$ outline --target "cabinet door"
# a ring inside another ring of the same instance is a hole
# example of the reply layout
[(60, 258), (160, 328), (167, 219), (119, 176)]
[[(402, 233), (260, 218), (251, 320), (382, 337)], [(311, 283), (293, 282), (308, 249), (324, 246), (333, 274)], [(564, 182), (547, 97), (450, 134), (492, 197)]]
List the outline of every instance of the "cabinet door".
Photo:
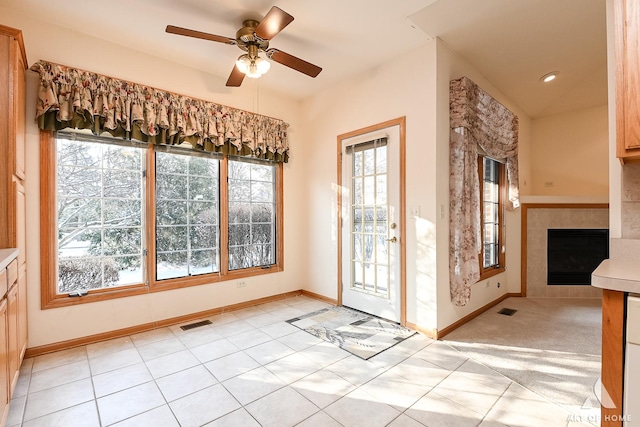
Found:
[(640, 101), (638, 97), (640, 90), (640, 74), (637, 70), (640, 66), (640, 3), (635, 0), (615, 0), (614, 7), (616, 24), (615, 29), (616, 71), (616, 94), (618, 157), (627, 157), (638, 156), (638, 149), (640, 149)]
[(14, 92), (16, 95), (14, 98), (14, 107), (15, 157), (14, 174), (21, 180), (25, 180), (25, 143), (26, 85), (25, 75), (26, 65), (23, 60), (22, 53), (18, 40), (13, 40), (11, 52), (12, 56), (14, 84)]
[(18, 349), (19, 365), (20, 365), (26, 351), (27, 346), (28, 334), (27, 311), (27, 291), (26, 268), (26, 264), (23, 264), (18, 275)]
[(22, 182), (14, 181), (15, 208), (15, 213), (16, 217), (14, 222), (15, 226), (14, 236), (15, 238), (15, 247), (19, 248), (18, 259), (18, 267), (22, 268), (26, 261), (26, 200), (25, 189)]
[(11, 394), (17, 382), (19, 371), (18, 326), (18, 288), (17, 284), (14, 284), (7, 294), (7, 322), (8, 328), (7, 332), (8, 350), (9, 381), (10, 387), (9, 389)]
[(4, 422), (8, 414), (9, 405), (9, 381), (8, 360), (7, 321), (7, 306), (6, 299), (2, 299), (0, 302), (0, 418), (0, 425), (4, 425)]

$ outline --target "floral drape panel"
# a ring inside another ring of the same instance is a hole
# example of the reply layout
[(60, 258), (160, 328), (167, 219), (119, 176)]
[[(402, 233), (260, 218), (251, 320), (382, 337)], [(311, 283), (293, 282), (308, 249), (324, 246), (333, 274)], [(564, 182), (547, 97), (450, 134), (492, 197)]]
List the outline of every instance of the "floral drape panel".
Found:
[(106, 131), (115, 136), (158, 144), (174, 145), (188, 141), (194, 149), (236, 155), (245, 155), (282, 162), (288, 162), (289, 152), (287, 136), (288, 125), (284, 121), (165, 91), (142, 85), (52, 63), (39, 61), (30, 68), (40, 74), (36, 115), (40, 129), (57, 130), (68, 128), (91, 129), (96, 135)]
[(496, 159), (506, 159), (508, 184), (508, 198), (512, 209), (519, 207), (518, 172), (518, 117), (467, 78), (464, 77), (450, 82), (450, 258), (450, 288), (451, 298), (455, 305), (463, 306), (468, 303), (471, 293), (471, 286), (480, 279), (480, 269), (478, 256), (482, 249), (480, 207), (480, 193), (477, 160), (479, 147), (489, 156)]

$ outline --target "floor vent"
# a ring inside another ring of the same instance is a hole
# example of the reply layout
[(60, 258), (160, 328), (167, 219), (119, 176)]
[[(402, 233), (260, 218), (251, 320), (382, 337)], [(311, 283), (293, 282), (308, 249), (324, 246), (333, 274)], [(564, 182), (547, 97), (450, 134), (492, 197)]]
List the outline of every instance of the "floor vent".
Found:
[(213, 323), (209, 320), (203, 320), (205, 321), (201, 321), (190, 324), (184, 325), (180, 327), (183, 330), (188, 330), (203, 326), (212, 324)]
[(504, 308), (497, 313), (500, 314), (508, 316), (511, 316), (517, 312), (518, 311), (514, 309)]

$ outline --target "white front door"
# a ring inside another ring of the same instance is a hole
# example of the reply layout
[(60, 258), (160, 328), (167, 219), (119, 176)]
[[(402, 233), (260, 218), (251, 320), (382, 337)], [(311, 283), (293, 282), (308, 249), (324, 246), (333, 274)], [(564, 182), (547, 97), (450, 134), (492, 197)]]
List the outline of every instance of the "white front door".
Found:
[(395, 125), (384, 129), (342, 140), (341, 154), (342, 214), (342, 304), (346, 306), (396, 322), (400, 322), (400, 276), (401, 272), (400, 253), (400, 172), (399, 149), (400, 125)]

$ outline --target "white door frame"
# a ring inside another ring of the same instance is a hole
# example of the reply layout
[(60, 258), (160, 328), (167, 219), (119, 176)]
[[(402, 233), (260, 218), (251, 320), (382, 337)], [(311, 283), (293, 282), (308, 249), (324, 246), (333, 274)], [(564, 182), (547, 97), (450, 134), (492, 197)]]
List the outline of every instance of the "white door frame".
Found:
[[(399, 235), (400, 271), (400, 288), (399, 292), (400, 304), (400, 324), (406, 326), (406, 204), (406, 191), (405, 187), (406, 167), (406, 150), (405, 146), (406, 132), (406, 116), (397, 118), (340, 135), (337, 138), (337, 211), (338, 225), (342, 224), (343, 219), (342, 214), (343, 189), (342, 182), (342, 144), (344, 140), (381, 130), (394, 126), (399, 126), (399, 181), (400, 213)], [(342, 257), (343, 251), (341, 232), (338, 232), (337, 240), (338, 246), (337, 250), (338, 284), (337, 301), (339, 306), (342, 306), (342, 279), (343, 261)]]

